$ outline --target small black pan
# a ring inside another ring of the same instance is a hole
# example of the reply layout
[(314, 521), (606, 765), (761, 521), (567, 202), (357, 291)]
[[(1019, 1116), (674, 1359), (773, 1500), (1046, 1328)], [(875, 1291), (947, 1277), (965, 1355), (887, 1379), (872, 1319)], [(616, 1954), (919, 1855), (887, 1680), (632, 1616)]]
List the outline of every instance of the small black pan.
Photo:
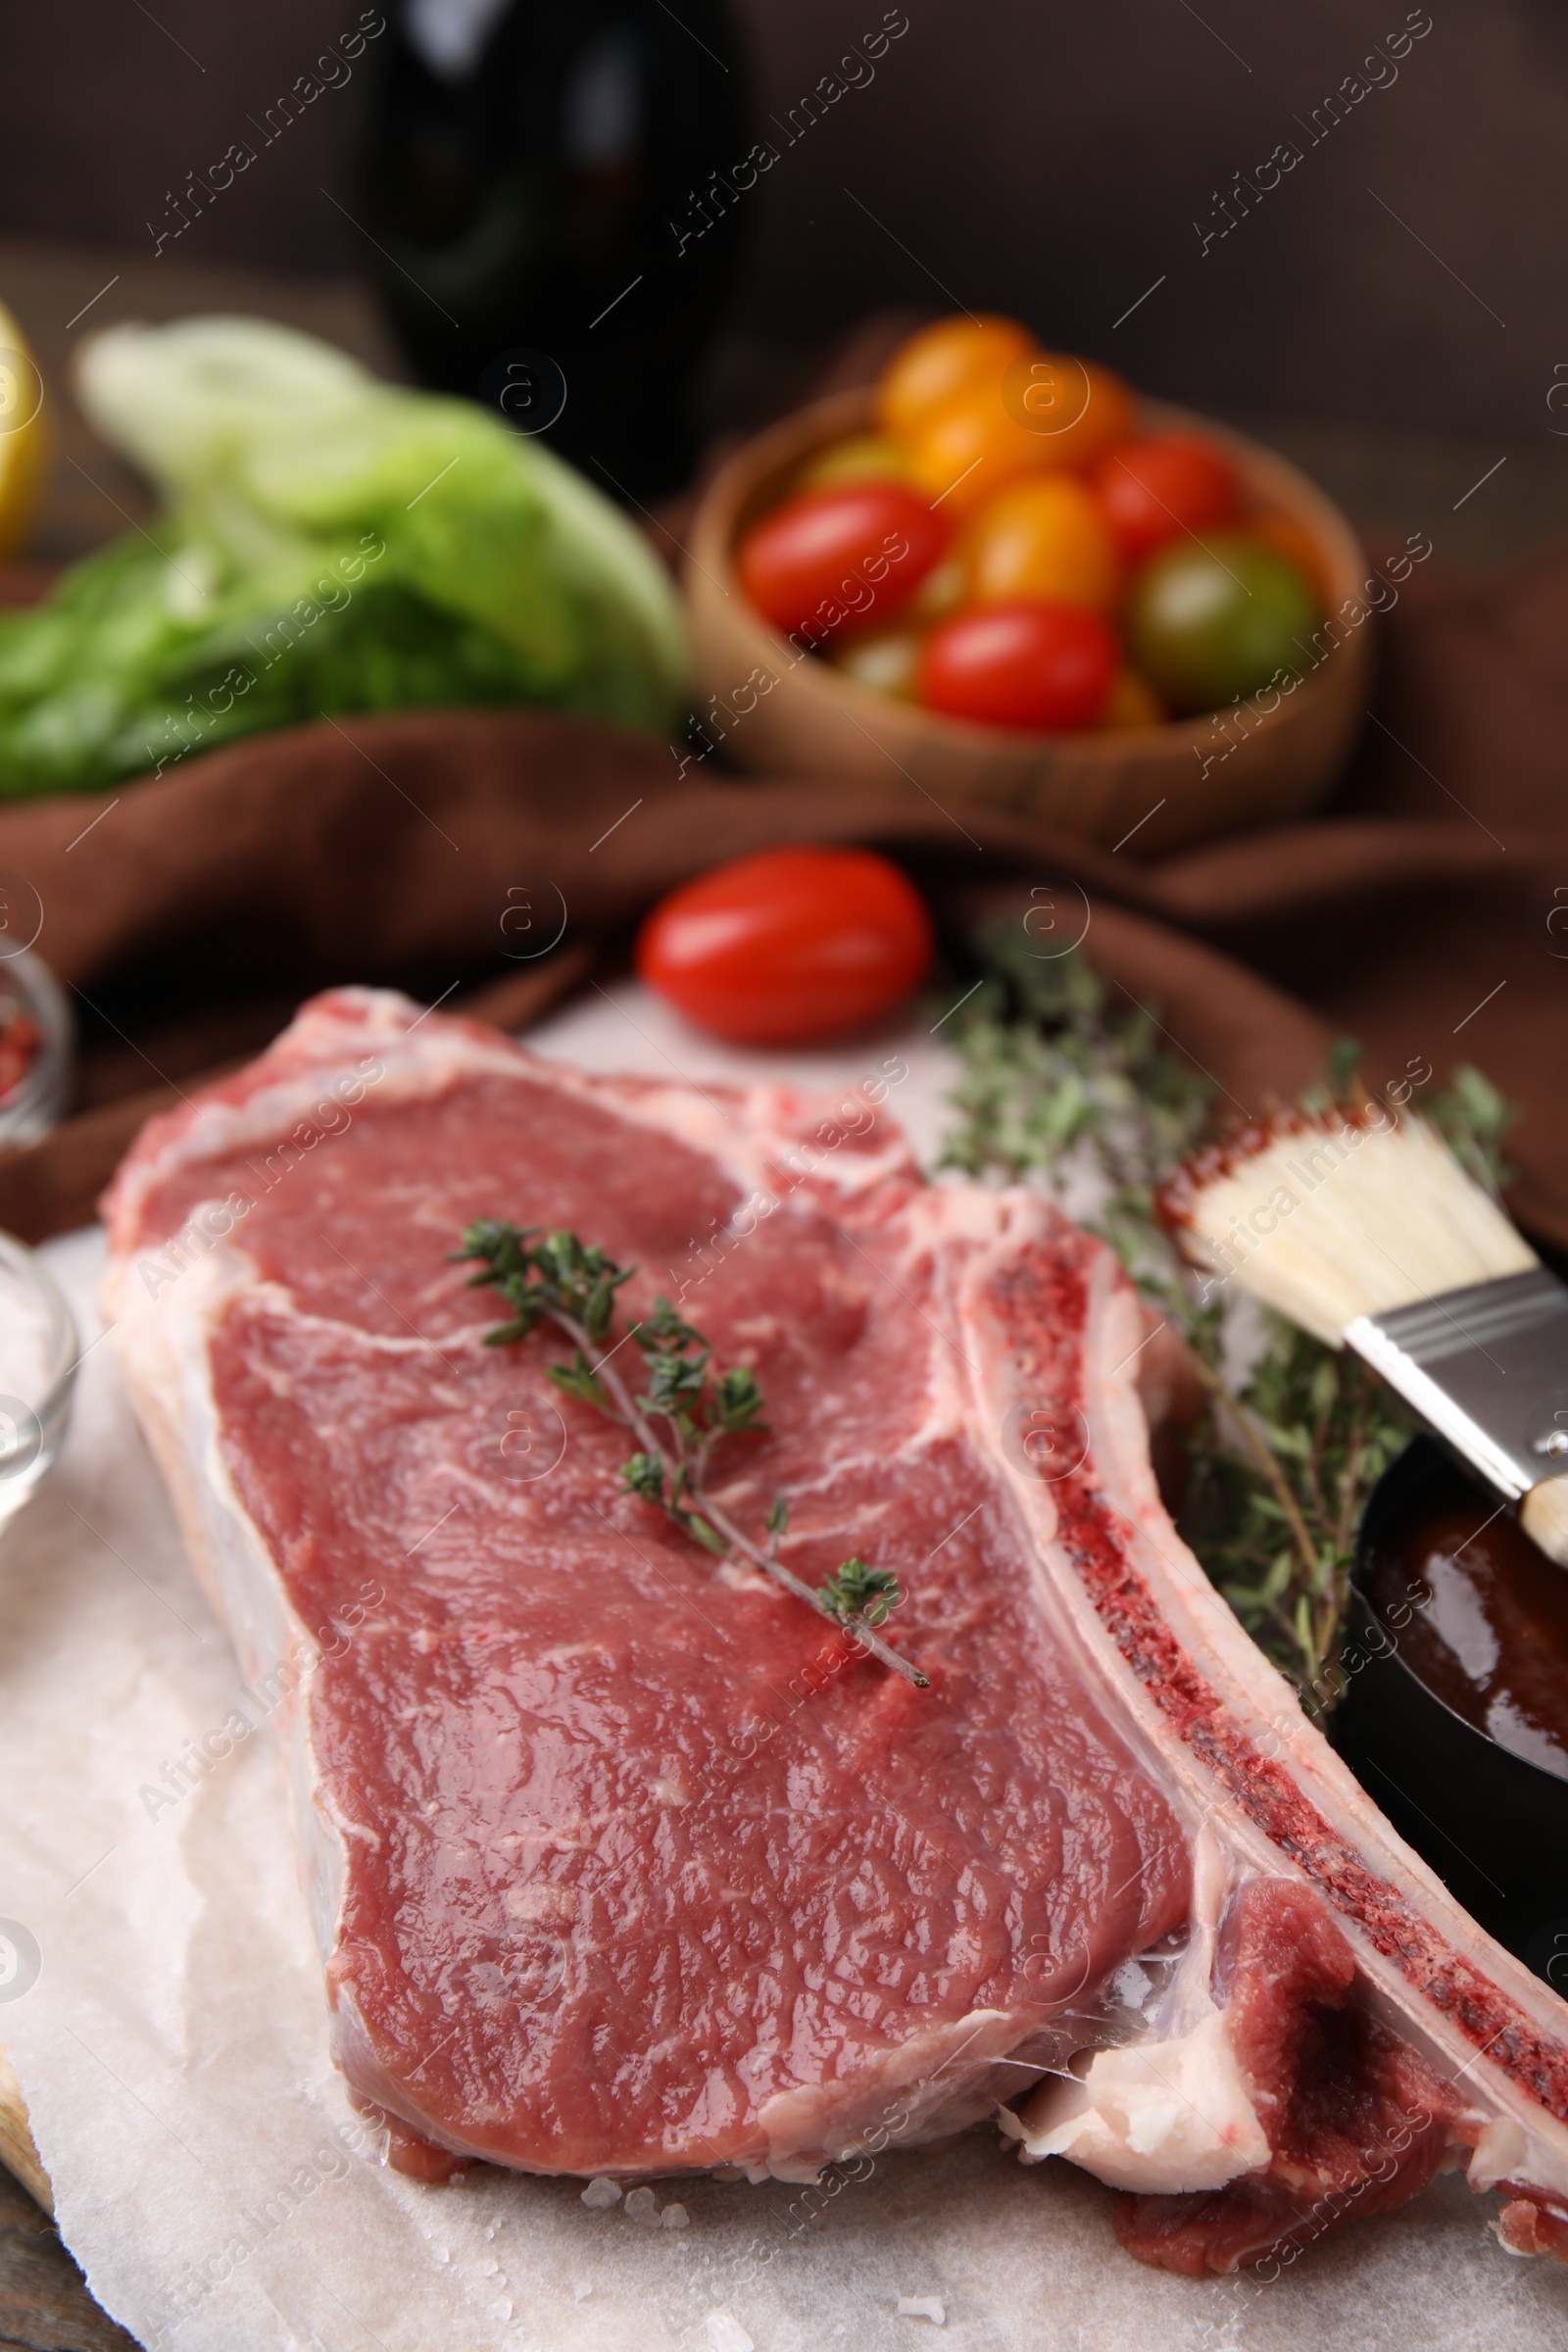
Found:
[(1495, 1496), (1465, 1474), (1437, 1441), (1423, 1435), (1412, 1442), (1377, 1483), (1363, 1512), (1352, 1577), (1344, 1663), (1348, 1681), (1333, 1719), (1334, 1743), (1389, 1819), (1483, 1928), (1560, 1992), (1568, 1993), (1568, 1779), (1514, 1753), (1459, 1715), (1418, 1677), (1393, 1629), (1376, 1615), (1365, 1589), (1377, 1563), (1397, 1557), (1422, 1524), (1447, 1510), (1479, 1505), (1484, 1514), (1495, 1508)]

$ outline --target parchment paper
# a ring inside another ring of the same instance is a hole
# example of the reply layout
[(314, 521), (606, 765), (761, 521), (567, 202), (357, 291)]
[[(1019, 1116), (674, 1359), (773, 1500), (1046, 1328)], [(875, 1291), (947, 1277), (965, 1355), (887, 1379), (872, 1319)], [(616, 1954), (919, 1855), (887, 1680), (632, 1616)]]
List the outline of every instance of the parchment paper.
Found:
[[(1023, 2171), (988, 2129), (933, 2154), (890, 2154), (829, 2195), (706, 2180), (660, 2184), (652, 2204), (684, 2208), (684, 2229), (583, 2206), (579, 2185), (478, 2170), (462, 2184), (422, 2187), (386, 2170), (327, 2060), (321, 1973), (298, 1891), (270, 1735), (259, 1730), (172, 1806), (150, 1808), (141, 1792), (237, 1703), (238, 1672), (188, 1570), (107, 1346), (87, 1346), (72, 1437), (57, 1472), (0, 1544), (0, 1913), (34, 1937), (40, 1962), (0, 1987), (0, 2034), (21, 2080), (64, 2231), (100, 2300), (143, 2342), (189, 2352), (885, 2352), (940, 2340), (956, 2352), (1044, 2347), (1271, 2352), (1273, 2347), (1498, 2347), (1537, 2352), (1568, 2343), (1568, 2273), (1505, 2257), (1487, 2228), (1494, 2206), (1449, 2178), (1396, 2221), (1347, 2226), (1267, 2279), (1189, 2282), (1141, 2268), (1114, 2245), (1108, 2191), (1060, 2163)], [(602, 1069), (680, 1070), (700, 1081), (781, 1066), (703, 1043), (630, 985), (568, 1010), (530, 1042)], [(889, 1101), (927, 1153), (942, 1131), (951, 1063), (923, 1027), (790, 1063), (803, 1080), (852, 1084), (896, 1050), (910, 1066)], [(92, 1343), (102, 1237), (92, 1230), (47, 1250)]]

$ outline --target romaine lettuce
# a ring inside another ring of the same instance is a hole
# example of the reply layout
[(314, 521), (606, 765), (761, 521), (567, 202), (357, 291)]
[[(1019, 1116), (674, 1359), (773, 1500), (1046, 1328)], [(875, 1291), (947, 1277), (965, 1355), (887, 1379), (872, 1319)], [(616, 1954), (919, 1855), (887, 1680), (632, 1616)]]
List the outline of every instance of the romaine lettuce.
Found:
[(0, 618), (0, 793), (90, 788), (161, 767), (234, 736), (347, 711), (429, 704), (536, 703), (662, 734), (679, 710), (688, 655), (673, 585), (642, 536), (594, 487), (541, 445), (467, 403), (383, 384), (333, 348), (263, 320), (214, 318), (110, 329), (89, 343), (78, 368), (77, 397), (94, 427), (151, 476), (164, 502), (160, 516), (70, 568), (43, 605)]

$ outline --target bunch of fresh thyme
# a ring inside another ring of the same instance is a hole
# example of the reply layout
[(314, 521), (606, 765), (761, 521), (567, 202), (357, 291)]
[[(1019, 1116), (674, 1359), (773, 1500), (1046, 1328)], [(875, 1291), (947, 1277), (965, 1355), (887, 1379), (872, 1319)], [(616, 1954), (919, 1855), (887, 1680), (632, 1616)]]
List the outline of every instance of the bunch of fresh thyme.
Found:
[(568, 1231), (547, 1234), (489, 1219), (469, 1226), (452, 1262), (479, 1262), (469, 1287), (494, 1287), (509, 1308), (509, 1319), (486, 1334), (487, 1346), (511, 1347), (549, 1321), (573, 1344), (571, 1359), (546, 1367), (557, 1388), (632, 1432), (639, 1447), (621, 1469), (622, 1488), (664, 1513), (689, 1539), (716, 1557), (738, 1554), (862, 1643), (866, 1649), (921, 1689), (928, 1680), (876, 1633), (902, 1598), (895, 1573), (849, 1558), (814, 1591), (783, 1565), (778, 1550), (789, 1520), (787, 1496), (775, 1494), (761, 1545), (745, 1535), (709, 1492), (706, 1481), (712, 1450), (723, 1438), (762, 1429), (763, 1398), (749, 1368), (713, 1370), (708, 1342), (662, 1297), (650, 1316), (622, 1333), (642, 1353), (646, 1390), (635, 1397), (612, 1360), (621, 1341), (612, 1341), (616, 1293), (634, 1274)]
[[(1149, 1011), (1113, 1007), (1109, 991), (1078, 954), (1043, 960), (1015, 936), (998, 931), (987, 941), (988, 974), (956, 1024), (965, 1069), (953, 1101), (964, 1116), (947, 1145), (946, 1161), (972, 1174), (1035, 1175), (1059, 1200), (1075, 1178), (1097, 1180), (1106, 1197), (1097, 1216), (1083, 1219), (1116, 1250), (1137, 1286), (1187, 1344), (1207, 1396), (1207, 1410), (1187, 1437), (1188, 1471), (1179, 1524), (1208, 1574), (1315, 1716), (1327, 1716), (1344, 1685), (1339, 1660), (1357, 1522), (1366, 1494), (1414, 1425), (1354, 1354), (1329, 1348), (1269, 1313), (1263, 1349), (1235, 1393), (1224, 1379), (1222, 1307), (1200, 1294), (1155, 1216), (1155, 1184), (1172, 1163), (1210, 1138), (1222, 1122), (1213, 1085), (1179, 1057)], [(1459, 1068), (1449, 1089), (1419, 1100), (1470, 1172), (1494, 1189), (1503, 1174), (1499, 1146), (1514, 1114), (1479, 1071)], [(1345, 1040), (1331, 1053), (1326, 1085), (1303, 1102), (1309, 1109), (1365, 1097), (1354, 1085), (1359, 1049)]]

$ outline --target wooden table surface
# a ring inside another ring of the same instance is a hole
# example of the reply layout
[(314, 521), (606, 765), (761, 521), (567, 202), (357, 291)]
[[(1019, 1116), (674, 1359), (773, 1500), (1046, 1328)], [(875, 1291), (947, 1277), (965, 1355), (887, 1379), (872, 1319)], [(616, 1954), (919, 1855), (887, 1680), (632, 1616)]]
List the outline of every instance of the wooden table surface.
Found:
[[(1446, 562), (1475, 566), (1526, 555), (1568, 530), (1568, 443), (1502, 450), (1478, 442), (1332, 420), (1287, 420), (1245, 416), (1235, 420), (1294, 459), (1359, 521), (1383, 529), (1426, 529)], [(212, 268), (171, 258), (154, 268), (145, 255), (0, 237), (0, 291), (32, 342), (47, 382), (63, 383), (71, 353), (88, 322), (67, 323), (89, 299), (92, 325), (216, 310), (253, 312), (333, 339), (386, 373), (397, 370), (392, 349), (366, 288), (324, 279), (294, 281), (231, 267)], [(39, 2352), (134, 2352), (134, 2341), (97, 2306), (46, 2211), (3, 2164), (8, 2159), (26, 2171), (26, 2152), (0, 2127), (0, 2346)], [(86, 551), (148, 510), (144, 491), (61, 402), (61, 451), (30, 553), (57, 562)], [(730, 371), (738, 381), (765, 378), (770, 356), (739, 354)], [(1507, 461), (1483, 490), (1467, 495), (1500, 457)]]
[(62, 2243), (50, 2218), (11, 2174), (0, 2170), (0, 2347), (25, 2347), (27, 2352), (134, 2352), (134, 2339), (108, 2318), (91, 2298), (79, 2270)]

